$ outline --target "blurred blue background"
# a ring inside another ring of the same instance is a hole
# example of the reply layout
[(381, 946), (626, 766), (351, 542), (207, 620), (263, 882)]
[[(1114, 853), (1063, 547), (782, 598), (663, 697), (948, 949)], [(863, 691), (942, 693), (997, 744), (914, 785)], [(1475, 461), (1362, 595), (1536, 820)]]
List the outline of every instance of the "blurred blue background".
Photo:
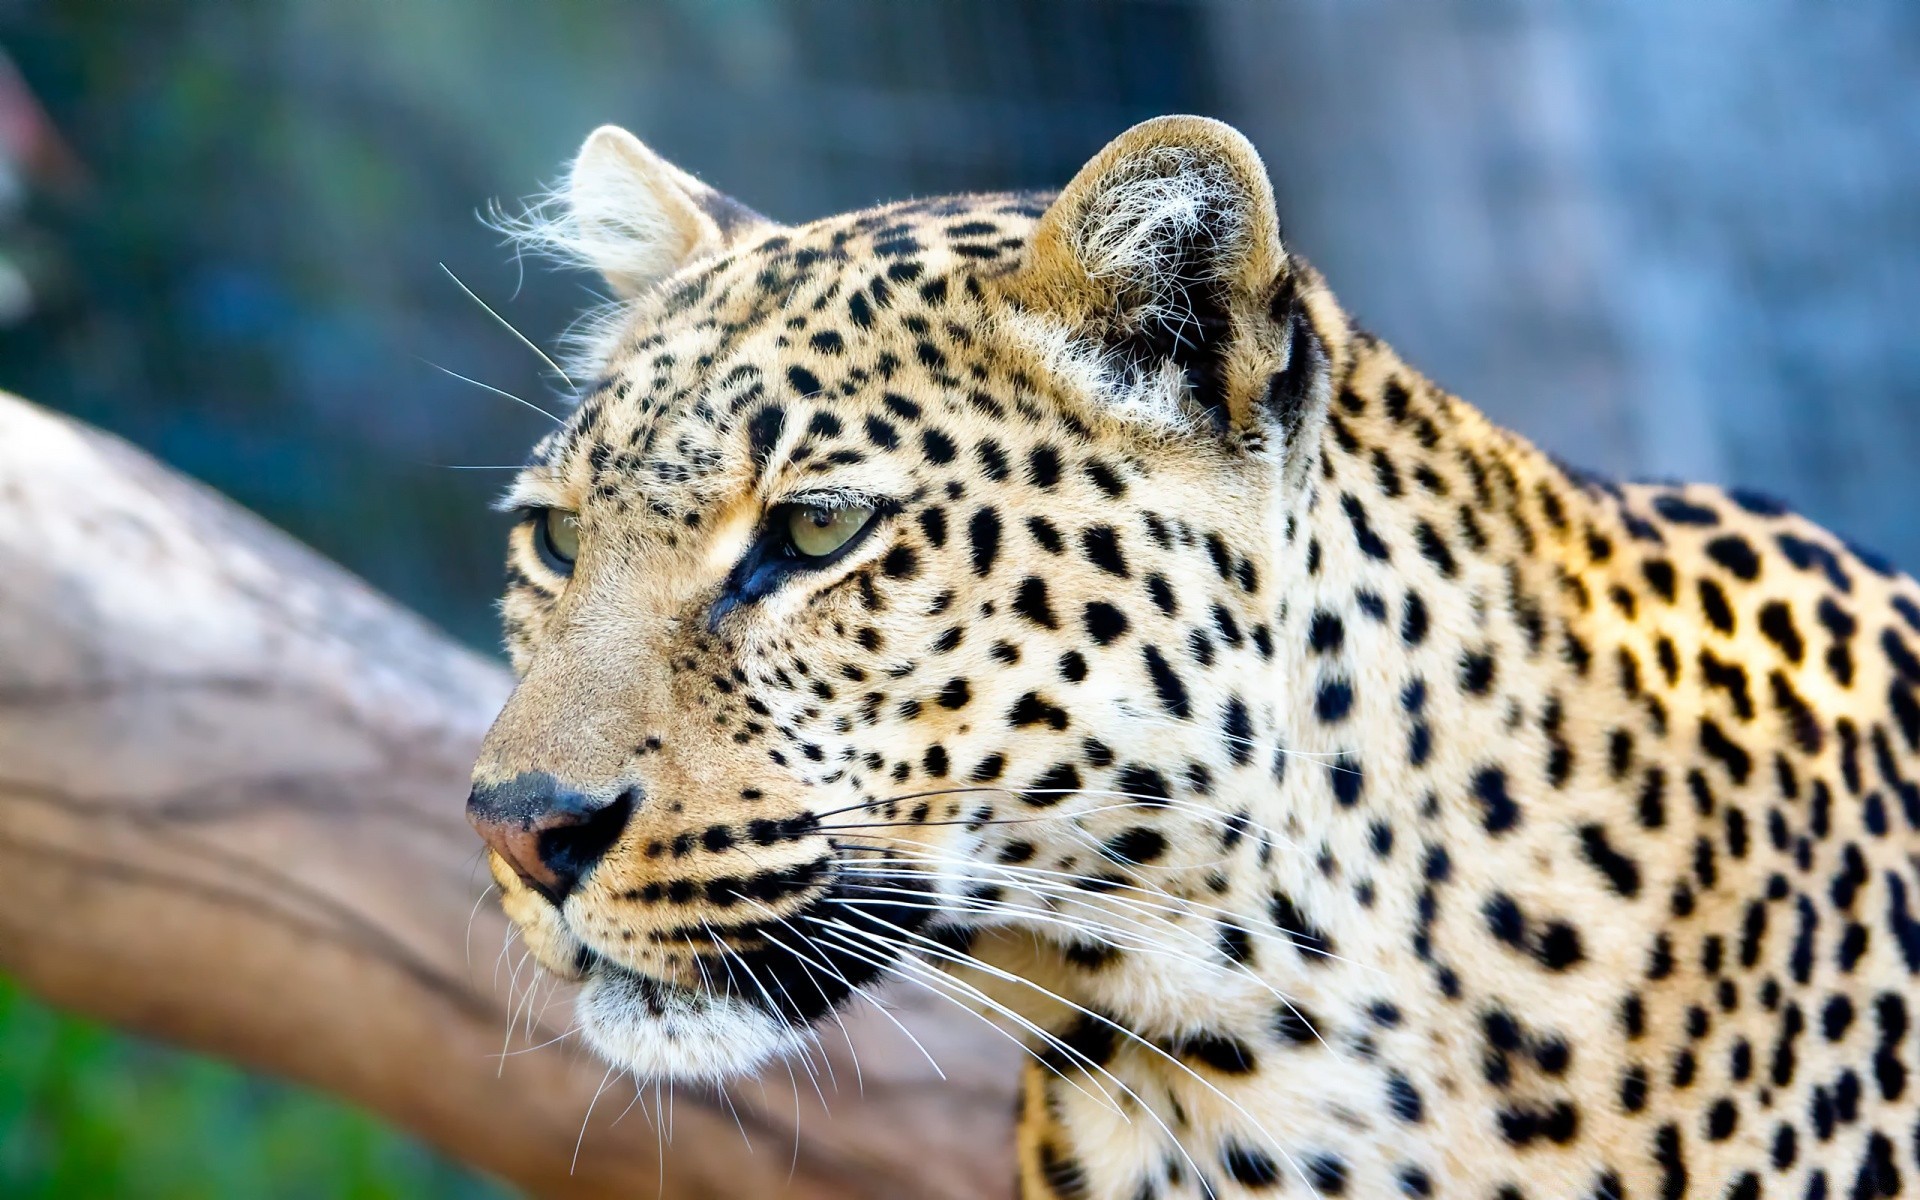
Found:
[[(0, 0), (0, 386), (101, 424), (236, 497), (480, 646), (493, 647), (500, 526), (483, 508), (505, 473), (447, 468), (517, 463), (541, 418), (437, 371), (435, 364), (543, 403), (556, 382), (442, 272), (441, 264), (547, 345), (591, 297), (589, 280), (520, 267), (475, 215), (488, 200), (529, 194), (598, 122), (623, 122), (679, 163), (771, 216), (795, 220), (880, 200), (955, 190), (1058, 186), (1113, 133), (1169, 110), (1206, 112), (1239, 124), (1269, 158), (1290, 242), (1323, 268), (1352, 310), (1437, 379), (1565, 458), (1612, 473), (1700, 478), (1765, 489), (1909, 567), (1920, 562), (1920, 336), (1920, 7), (1907, 0), (1617, 0), (1603, 5), (1506, 0), (662, 0), (624, 5), (417, 0)], [(324, 1100), (49, 1013), (0, 981), (0, 1194), (10, 1197), (485, 1196), (499, 1193), (369, 1119)]]

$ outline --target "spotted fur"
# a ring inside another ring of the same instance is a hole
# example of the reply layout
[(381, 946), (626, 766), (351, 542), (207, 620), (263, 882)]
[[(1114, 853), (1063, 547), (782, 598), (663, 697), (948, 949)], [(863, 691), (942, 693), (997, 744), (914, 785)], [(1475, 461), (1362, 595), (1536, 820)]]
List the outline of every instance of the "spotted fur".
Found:
[[(1558, 465), (1427, 381), (1349, 320), (1315, 272), (1283, 247), (1264, 168), (1237, 133), (1198, 118), (1162, 118), (1122, 135), (1055, 197), (975, 196), (895, 205), (777, 228), (675, 172), (618, 130), (596, 133), (575, 170), (573, 246), (610, 271), (621, 293), (576, 409), (536, 450), (509, 503), (578, 513), (581, 548), (569, 579), (538, 553), (533, 520), (515, 530), (504, 617), (520, 684), (482, 751), (475, 796), (497, 838), (568, 811), (568, 834), (492, 860), (507, 909), (550, 971), (584, 980), (587, 1036), (616, 1063), (649, 1073), (712, 1078), (751, 1069), (861, 989), (900, 979), (996, 1010), (1031, 1046), (1018, 1137), (1022, 1195), (1074, 1200), (1263, 1196), (1867, 1198), (1920, 1190), (1920, 1012), (1920, 587), (1770, 500), (1701, 486), (1613, 485)], [(777, 505), (797, 500), (872, 506), (875, 520), (842, 557), (760, 588), (746, 571)]]

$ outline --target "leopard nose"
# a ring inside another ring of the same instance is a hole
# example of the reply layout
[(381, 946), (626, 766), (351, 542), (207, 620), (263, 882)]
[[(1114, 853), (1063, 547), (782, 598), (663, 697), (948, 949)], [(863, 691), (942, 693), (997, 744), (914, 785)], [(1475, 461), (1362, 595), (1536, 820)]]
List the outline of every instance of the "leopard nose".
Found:
[(569, 787), (545, 772), (526, 772), (500, 783), (475, 784), (467, 803), (467, 817), (486, 843), (531, 887), (559, 906), (618, 839), (640, 798), (640, 788), (631, 787), (606, 800)]

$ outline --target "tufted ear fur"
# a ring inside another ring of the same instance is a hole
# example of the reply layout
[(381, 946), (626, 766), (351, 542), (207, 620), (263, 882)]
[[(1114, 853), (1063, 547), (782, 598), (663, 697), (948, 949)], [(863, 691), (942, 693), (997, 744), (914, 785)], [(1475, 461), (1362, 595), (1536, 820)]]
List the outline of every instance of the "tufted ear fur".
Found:
[(1259, 155), (1241, 134), (1221, 122), (1193, 116), (1168, 116), (1147, 121), (1123, 133), (1078, 172), (1038, 223), (1027, 265), (1012, 286), (1023, 307), (1062, 323), (1075, 342), (1096, 344), (1107, 366), (1108, 392), (1123, 408), (1155, 417), (1200, 411), (1221, 426), (1256, 432), (1276, 421), (1296, 427), (1317, 398), (1324, 404), (1326, 354), (1296, 305), (1294, 271), (1283, 248), (1272, 190)]
[(522, 239), (598, 270), (619, 298), (633, 298), (690, 263), (719, 253), (772, 224), (765, 218), (667, 162), (625, 129), (607, 124), (591, 133), (573, 163), (564, 186), (550, 201), (513, 225)]

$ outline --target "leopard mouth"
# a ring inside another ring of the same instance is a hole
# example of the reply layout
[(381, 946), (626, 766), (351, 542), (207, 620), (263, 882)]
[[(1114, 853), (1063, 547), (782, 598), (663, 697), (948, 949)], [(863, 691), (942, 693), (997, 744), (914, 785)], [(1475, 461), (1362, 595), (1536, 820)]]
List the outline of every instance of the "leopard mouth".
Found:
[(804, 1034), (766, 1009), (739, 996), (688, 988), (642, 974), (602, 959), (591, 967), (576, 1006), (584, 1039), (601, 1059), (642, 1079), (717, 1083), (736, 1076), (750, 1075), (771, 1060), (801, 1047)]
[[(669, 980), (631, 968), (584, 947), (578, 963), (586, 977), (576, 1004), (585, 1040), (601, 1058), (644, 1079), (715, 1082), (753, 1073), (773, 1059), (802, 1048), (812, 1027), (896, 971), (895, 961), (913, 954), (934, 906), (919, 897), (838, 880), (795, 914), (747, 925), (711, 931), (696, 963), (697, 985)], [(688, 940), (688, 950), (700, 950), (699, 942)]]

